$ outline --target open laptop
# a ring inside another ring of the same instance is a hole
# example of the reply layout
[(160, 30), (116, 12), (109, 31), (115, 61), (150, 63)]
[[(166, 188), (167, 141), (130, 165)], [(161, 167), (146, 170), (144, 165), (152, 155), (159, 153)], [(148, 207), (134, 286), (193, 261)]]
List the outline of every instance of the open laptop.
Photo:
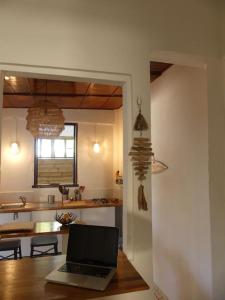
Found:
[(87, 288), (98, 290), (105, 290), (111, 279), (115, 273), (117, 265), (118, 245), (118, 241), (119, 229), (115, 227), (95, 226), (90, 225), (72, 224), (69, 229), (69, 235), (66, 262), (65, 264), (52, 271), (46, 278), (47, 281)]

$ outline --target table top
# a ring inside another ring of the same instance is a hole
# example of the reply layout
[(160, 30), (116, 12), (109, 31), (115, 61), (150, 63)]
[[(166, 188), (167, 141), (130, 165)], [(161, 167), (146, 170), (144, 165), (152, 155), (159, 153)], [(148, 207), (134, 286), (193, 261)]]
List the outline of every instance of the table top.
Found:
[(32, 258), (25, 258), (20, 260), (0, 261), (0, 276), (1, 280), (0, 289), (0, 299), (3, 300), (45, 300), (56, 299), (67, 300), (72, 299), (81, 300), (126, 293), (136, 291), (146, 290), (150, 288), (128, 260), (124, 253), (119, 252), (118, 261), (118, 267), (115, 275), (105, 291), (97, 291), (52, 283), (47, 283), (44, 278), (49, 273), (56, 267), (65, 261), (65, 256), (60, 255), (56, 256), (43, 257), (31, 259)]
[[(33, 230), (27, 231), (18, 230), (18, 232), (0, 232), (0, 238), (4, 239), (7, 238), (26, 237), (40, 235), (63, 234), (67, 234), (68, 232), (68, 227), (62, 227), (60, 223), (56, 221), (49, 221), (45, 222), (34, 222), (34, 226)], [(80, 223), (85, 224), (82, 222), (77, 222)]]
[[(117, 207), (122, 206), (122, 202), (121, 200), (113, 199), (107, 199), (107, 202), (103, 203), (100, 201), (89, 200), (73, 201), (56, 202), (53, 204), (49, 204), (46, 202), (29, 202), (23, 207), (17, 207), (2, 208), (0, 209), (0, 213), (28, 212), (37, 211), (53, 210), (74, 209), (96, 208), (105, 207)], [(4, 201), (0, 201), (1, 204)], [(5, 200), (4, 203), (7, 203)], [(11, 202), (9, 201), (8, 201), (9, 204)]]

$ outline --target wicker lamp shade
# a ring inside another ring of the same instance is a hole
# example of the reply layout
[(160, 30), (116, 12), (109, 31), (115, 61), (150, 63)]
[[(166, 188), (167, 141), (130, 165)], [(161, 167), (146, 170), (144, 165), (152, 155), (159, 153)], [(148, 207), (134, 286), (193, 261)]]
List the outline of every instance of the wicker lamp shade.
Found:
[(26, 118), (27, 120), (27, 124), (26, 128), (30, 131), (34, 138), (53, 138), (58, 137), (64, 128), (64, 124), (65, 118), (64, 118), (62, 110), (58, 108), (55, 104), (47, 100), (41, 100), (36, 102), (32, 107), (28, 109), (28, 114)]

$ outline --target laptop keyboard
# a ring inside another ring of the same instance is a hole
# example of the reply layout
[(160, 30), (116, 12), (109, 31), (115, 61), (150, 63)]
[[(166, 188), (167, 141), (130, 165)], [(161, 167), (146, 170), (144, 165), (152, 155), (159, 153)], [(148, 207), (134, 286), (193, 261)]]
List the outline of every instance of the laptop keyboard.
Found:
[(67, 263), (58, 269), (58, 271), (63, 272), (78, 274), (91, 276), (103, 278), (108, 277), (106, 276), (110, 273), (111, 269), (106, 268), (102, 267), (98, 267), (92, 266), (75, 264), (71, 263)]

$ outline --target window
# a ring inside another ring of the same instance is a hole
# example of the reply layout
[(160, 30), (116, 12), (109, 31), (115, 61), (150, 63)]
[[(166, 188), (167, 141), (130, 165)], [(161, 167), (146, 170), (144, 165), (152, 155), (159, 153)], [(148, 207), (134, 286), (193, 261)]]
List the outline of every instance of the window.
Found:
[(63, 131), (60, 136), (55, 139), (35, 139), (35, 150), (34, 173), (34, 187), (56, 186), (60, 184), (71, 186), (76, 186), (77, 182), (77, 161), (76, 157), (77, 155), (76, 151), (77, 145), (77, 124), (66, 123)]

